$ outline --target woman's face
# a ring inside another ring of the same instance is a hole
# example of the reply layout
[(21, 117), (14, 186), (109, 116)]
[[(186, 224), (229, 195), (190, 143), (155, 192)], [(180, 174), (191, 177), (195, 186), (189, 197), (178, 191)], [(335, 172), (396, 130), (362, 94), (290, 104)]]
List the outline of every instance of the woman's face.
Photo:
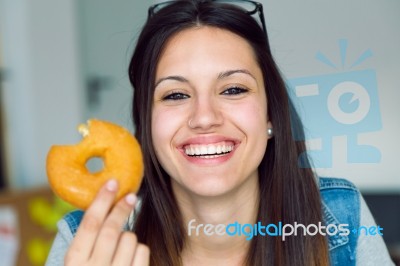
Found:
[(158, 64), (156, 74), (156, 83), (152, 113), (152, 138), (158, 159), (171, 178), (172, 185), (175, 193), (192, 193), (203, 196), (218, 196), (237, 190), (249, 183), (257, 182), (258, 174), (257, 169), (264, 155), (268, 141), (267, 128), (271, 126), (268, 121), (267, 112), (267, 102), (262, 73), (257, 63), (253, 50), (246, 40), (228, 31), (210, 27), (201, 27), (185, 30), (172, 37), (167, 44)]

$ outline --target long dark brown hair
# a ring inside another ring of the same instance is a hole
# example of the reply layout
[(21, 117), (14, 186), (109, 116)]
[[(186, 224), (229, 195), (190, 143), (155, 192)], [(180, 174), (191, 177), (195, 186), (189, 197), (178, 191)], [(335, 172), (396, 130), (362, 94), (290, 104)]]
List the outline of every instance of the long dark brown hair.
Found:
[[(142, 198), (141, 208), (135, 220), (134, 230), (139, 240), (151, 248), (151, 265), (182, 265), (180, 255), (187, 239), (185, 226), (171, 187), (170, 178), (157, 159), (151, 136), (151, 120), (156, 68), (161, 55), (168, 40), (182, 30), (194, 27), (209, 26), (224, 29), (241, 36), (252, 46), (263, 75), (268, 102), (268, 116), (274, 127), (274, 138), (269, 140), (266, 152), (259, 167), (259, 184), (260, 194), (257, 220), (265, 224), (282, 222), (284, 224), (317, 224), (323, 220), (319, 191), (316, 179), (310, 167), (307, 158), (303, 157), (302, 167), (299, 167), (299, 155), (305, 151), (304, 141), (296, 141), (303, 133), (301, 122), (288, 96), (285, 84), (272, 56), (266, 35), (258, 24), (252, 17), (236, 7), (211, 1), (188, 0), (174, 2), (161, 10), (147, 20), (138, 39), (129, 67), (129, 77), (134, 89), (133, 106), (133, 121), (136, 127), (136, 135), (142, 147), (145, 166), (145, 178), (138, 194)], [(246, 265), (328, 265), (329, 256), (325, 237), (318, 234), (314, 236), (303, 236), (289, 237), (282, 241), (281, 237), (257, 236), (252, 239), (246, 260)]]

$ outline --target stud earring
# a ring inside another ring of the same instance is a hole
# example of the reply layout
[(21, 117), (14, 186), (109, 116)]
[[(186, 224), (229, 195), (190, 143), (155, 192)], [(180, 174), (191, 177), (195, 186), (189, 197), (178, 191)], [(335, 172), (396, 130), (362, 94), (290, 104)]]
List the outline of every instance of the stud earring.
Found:
[(268, 128), (267, 131), (267, 133), (269, 137), (273, 137), (274, 135), (273, 129), (272, 128)]

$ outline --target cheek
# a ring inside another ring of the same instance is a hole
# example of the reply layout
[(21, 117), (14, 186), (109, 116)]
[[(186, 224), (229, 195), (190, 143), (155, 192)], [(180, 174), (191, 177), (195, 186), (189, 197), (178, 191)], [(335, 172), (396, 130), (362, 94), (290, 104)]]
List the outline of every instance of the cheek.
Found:
[(160, 144), (164, 142), (163, 141), (168, 135), (168, 124), (162, 122), (167, 120), (168, 118), (164, 116), (162, 112), (158, 112), (156, 108), (152, 113), (152, 139), (154, 144), (156, 148), (155, 149), (157, 153), (160, 147)]
[(245, 131), (249, 131), (246, 133), (261, 134), (261, 132), (266, 132), (267, 128), (267, 115), (266, 104), (258, 100), (250, 101), (244, 104), (239, 107), (233, 108), (229, 111), (229, 116)]
[(176, 115), (176, 112), (155, 107), (152, 112), (152, 139), (155, 146), (156, 153), (164, 152), (165, 147), (171, 144), (174, 136), (181, 125), (183, 120), (182, 116)]

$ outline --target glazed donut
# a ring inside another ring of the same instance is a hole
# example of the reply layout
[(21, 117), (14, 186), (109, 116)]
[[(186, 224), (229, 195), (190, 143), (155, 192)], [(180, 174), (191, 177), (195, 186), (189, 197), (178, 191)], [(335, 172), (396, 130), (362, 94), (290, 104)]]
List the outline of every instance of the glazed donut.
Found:
[[(126, 129), (112, 123), (94, 119), (87, 121), (87, 125), (82, 124), (78, 127), (78, 131), (82, 134), (83, 140), (75, 145), (52, 146), (49, 151), (47, 157), (46, 166), (47, 174), (50, 186), (55, 193), (64, 200), (82, 209), (87, 209), (93, 200), (102, 185), (109, 179), (113, 178), (119, 181), (119, 189), (114, 203), (129, 192), (137, 192), (141, 183), (144, 169), (142, 155), (140, 146), (135, 137)], [(90, 159), (96, 157), (103, 159), (103, 169), (97, 172), (92, 173), (87, 169), (86, 164)]]

